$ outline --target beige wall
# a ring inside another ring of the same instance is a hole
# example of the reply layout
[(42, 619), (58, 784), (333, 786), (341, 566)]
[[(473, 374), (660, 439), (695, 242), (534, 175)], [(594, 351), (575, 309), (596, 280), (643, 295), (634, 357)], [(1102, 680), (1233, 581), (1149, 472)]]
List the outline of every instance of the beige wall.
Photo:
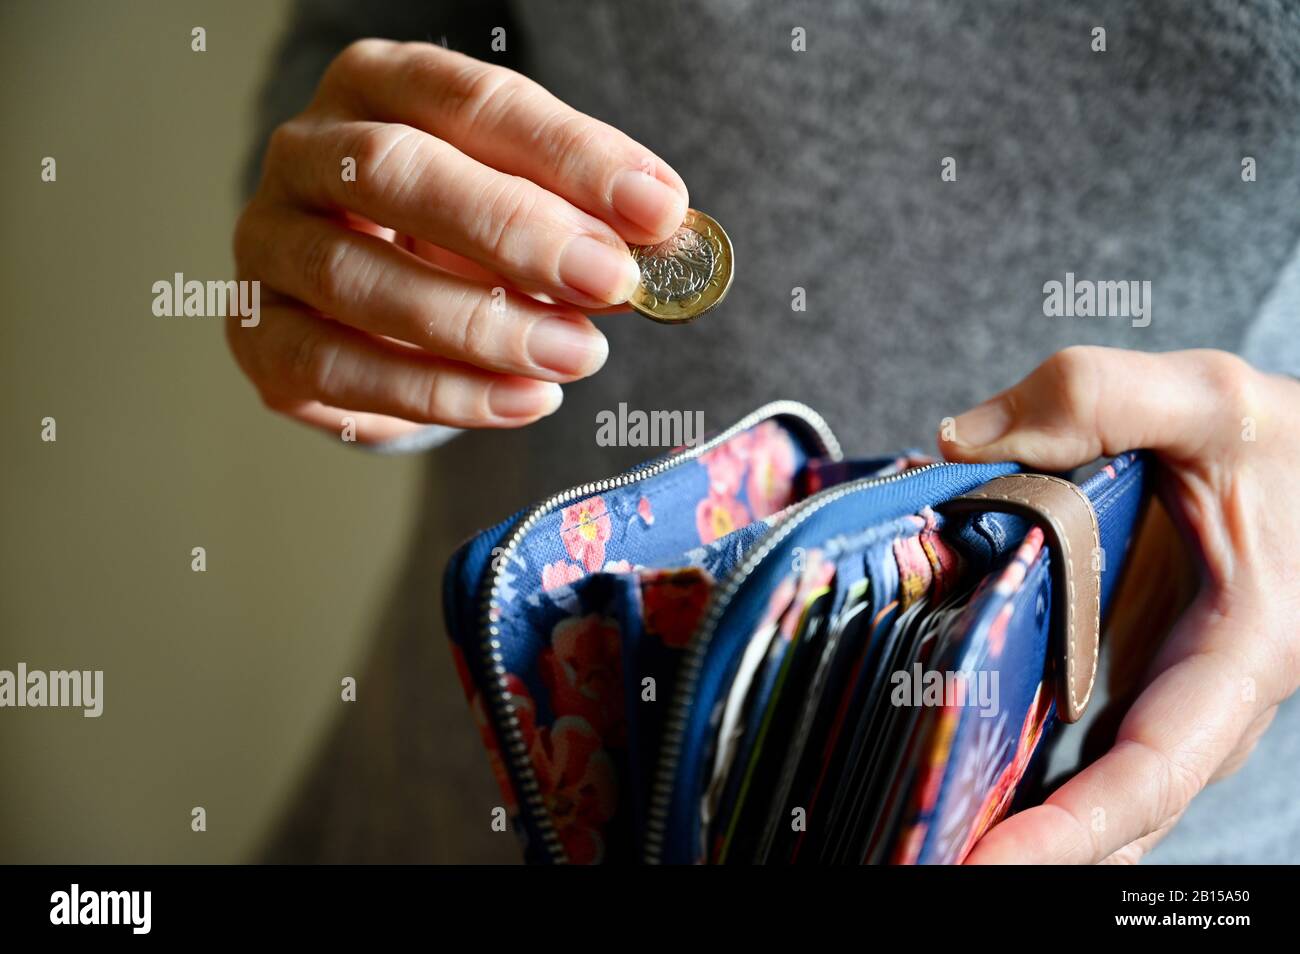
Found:
[[(232, 277), (228, 239), (238, 206), (238, 179), (251, 128), (251, 98), (288, 5), (284, 2), (8, 2), (0, 6), (0, 88), (4, 89), (0, 285), (6, 292), (0, 327), (0, 422), (3, 438), (0, 508), (0, 668), (104, 669), (106, 710), (98, 720), (67, 710), (0, 709), (0, 862), (227, 861), (248, 858), (339, 705), (339, 680), (355, 668), (404, 543), (419, 462), (371, 457), (265, 413), (225, 352), (219, 319), (156, 319), (150, 285), (179, 271), (202, 280)], [(207, 808), (208, 832), (192, 833), (189, 814), (196, 804)], [(57, 443), (42, 443), (39, 422), (48, 415), (57, 420)], [(206, 27), (208, 52), (190, 52), (191, 27)], [(208, 572), (191, 572), (191, 547), (207, 548)], [(39, 179), (44, 156), (57, 159), (57, 183)]]

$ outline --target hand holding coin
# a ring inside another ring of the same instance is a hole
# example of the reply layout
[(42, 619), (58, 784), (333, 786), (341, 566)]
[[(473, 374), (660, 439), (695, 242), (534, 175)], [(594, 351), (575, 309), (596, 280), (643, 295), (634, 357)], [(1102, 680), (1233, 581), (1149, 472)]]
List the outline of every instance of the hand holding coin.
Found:
[[(730, 273), (729, 249), (719, 228), (670, 240), (688, 215), (686, 184), (664, 161), (615, 128), (578, 112), (520, 74), (432, 44), (356, 41), (333, 61), (306, 111), (281, 125), (268, 143), (262, 181), (241, 217), (233, 240), (238, 279), (262, 282), (265, 306), (256, 326), (226, 323), (231, 351), (267, 406), (338, 437), (343, 419), (355, 420), (357, 441), (375, 444), (418, 432), (427, 423), (463, 428), (523, 426), (557, 410), (564, 385), (596, 373), (608, 358), (608, 341), (588, 315), (627, 310), (628, 297), (645, 292), (644, 304), (672, 321), (691, 316), (718, 298)], [(656, 264), (635, 261), (628, 245), (649, 247)], [(341, 158), (353, 161), (355, 175), (340, 175)]]
[(733, 275), (733, 249), (728, 236), (718, 223), (708, 215), (689, 208), (683, 223), (668, 240), (652, 246), (631, 246), (631, 252), (641, 271), (641, 281), (628, 303), (638, 312), (658, 322), (673, 324), (689, 322), (721, 302), (729, 289)]

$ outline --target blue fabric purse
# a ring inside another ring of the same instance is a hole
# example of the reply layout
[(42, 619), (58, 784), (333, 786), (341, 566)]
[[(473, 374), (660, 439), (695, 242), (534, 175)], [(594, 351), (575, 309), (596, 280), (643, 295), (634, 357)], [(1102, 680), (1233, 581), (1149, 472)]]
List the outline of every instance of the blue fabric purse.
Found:
[(957, 465), (907, 455), (846, 461), (834, 435), (817, 412), (795, 402), (776, 402), (754, 412), (708, 442), (652, 460), (626, 473), (561, 492), (476, 536), (459, 549), (446, 571), (444, 606), (457, 664), (504, 800), (530, 861), (557, 863), (948, 863), (961, 861), (985, 831), (1026, 799), (1058, 722), (1078, 719), (1091, 693), (1099, 633), (1145, 500), (1147, 463), (1141, 451), (1119, 455), (1078, 485), (1052, 475), (1023, 474), (1017, 464)]

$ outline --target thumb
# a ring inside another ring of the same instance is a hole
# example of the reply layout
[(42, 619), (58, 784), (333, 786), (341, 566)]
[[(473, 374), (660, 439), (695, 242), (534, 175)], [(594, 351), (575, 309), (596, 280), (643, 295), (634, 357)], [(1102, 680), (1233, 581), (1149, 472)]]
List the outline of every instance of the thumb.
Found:
[(1246, 362), (1225, 352), (1201, 350), (1157, 354), (1108, 348), (1078, 346), (1055, 353), (1018, 384), (954, 419), (945, 419), (937, 443), (947, 459), (971, 462), (1015, 460), (1040, 469), (1063, 470), (1130, 449), (1149, 448), (1176, 463), (1207, 455), (1235, 454), (1241, 447), (1243, 429), (1257, 412), (1252, 390), (1258, 375)]

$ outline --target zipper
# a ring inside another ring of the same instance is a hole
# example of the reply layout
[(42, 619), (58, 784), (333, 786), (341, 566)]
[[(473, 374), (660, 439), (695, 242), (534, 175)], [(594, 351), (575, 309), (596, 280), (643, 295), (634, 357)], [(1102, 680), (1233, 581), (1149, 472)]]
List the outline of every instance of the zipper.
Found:
[(525, 512), (512, 528), (491, 564), (493, 573), (486, 577), (480, 594), (481, 616), (481, 652), (486, 674), (484, 690), (501, 739), (502, 750), (518, 786), (521, 810), (541, 836), (543, 852), (552, 863), (565, 864), (568, 859), (554, 824), (546, 810), (538, 779), (531, 763), (518, 718), (507, 687), (508, 678), (501, 649), (498, 619), (500, 614), (499, 591), (503, 576), (525, 538), (541, 518), (571, 501), (637, 483), (695, 459), (767, 419), (779, 416), (793, 417), (803, 422), (814, 435), (824, 455), (838, 462), (843, 456), (839, 442), (822, 415), (800, 402), (778, 401), (762, 406), (704, 444), (656, 460), (625, 473), (565, 490), (552, 496)]
[(679, 671), (677, 686), (666, 722), (647, 815), (645, 862), (651, 864), (661, 863), (674, 785), (681, 759), (683, 738), (706, 655), (722, 615), (745, 581), (771, 552), (802, 524), (822, 508), (852, 494), (897, 482), (937, 469), (964, 466), (958, 463), (940, 461), (882, 477), (868, 477), (827, 489), (806, 499), (788, 510), (756, 544), (714, 593)]

